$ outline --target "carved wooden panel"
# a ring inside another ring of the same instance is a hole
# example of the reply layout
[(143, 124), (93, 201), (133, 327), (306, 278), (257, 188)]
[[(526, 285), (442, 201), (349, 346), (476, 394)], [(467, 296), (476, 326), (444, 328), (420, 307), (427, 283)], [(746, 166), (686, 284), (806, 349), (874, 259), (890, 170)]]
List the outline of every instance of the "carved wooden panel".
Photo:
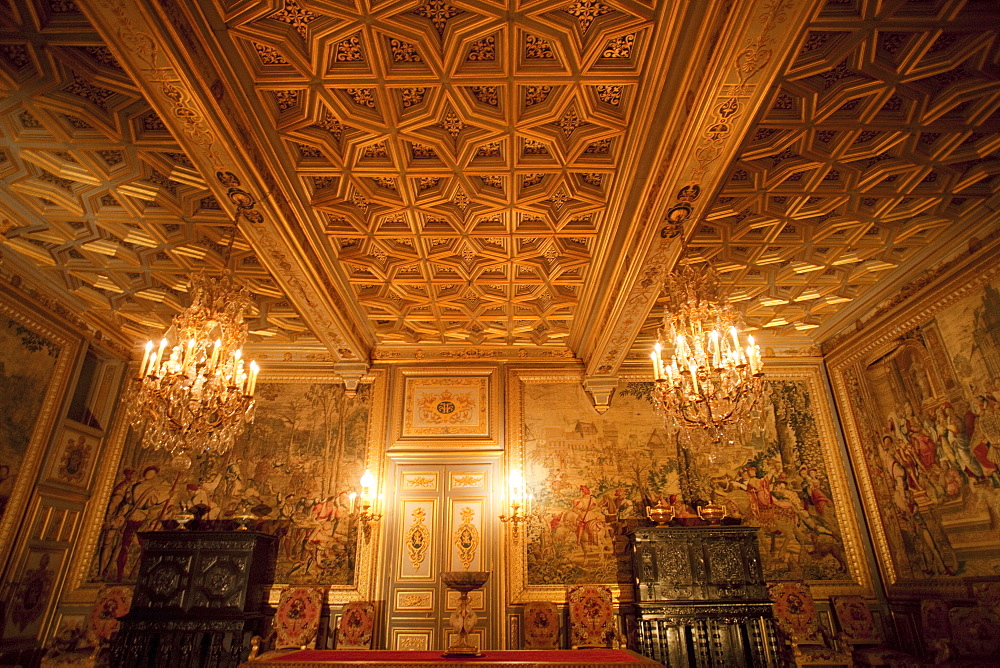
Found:
[(407, 499), (400, 506), (399, 541), (400, 549), (395, 560), (397, 564), (398, 576), (400, 580), (436, 581), (439, 564), (436, 544), (442, 539), (437, 529), (436, 502), (432, 499)]
[(450, 500), (451, 508), (448, 537), (450, 542), (449, 570), (480, 570), (483, 563), (484, 524), (483, 511), (484, 499), (454, 498)]
[(450, 489), (485, 489), (486, 483), (486, 477), (484, 473), (475, 471), (465, 472), (450, 472), (449, 481)]
[[(390, 483), (389, 488), (396, 490), (395, 499), (388, 499), (388, 506), (398, 510), (386, 514), (387, 528), (393, 537), (386, 547), (395, 562), (388, 584), (387, 646), (399, 649), (445, 649), (450, 641), (449, 615), (456, 608), (458, 592), (448, 589), (441, 581), (442, 571), (486, 570), (494, 572), (484, 588), (470, 592), (470, 604), (480, 617), (475, 630), (482, 647), (495, 647), (501, 631), (490, 623), (498, 615), (501, 594), (500, 581), (495, 565), (499, 563), (498, 520), (489, 509), (493, 467), (487, 463), (444, 464), (440, 455), (429, 459), (423, 452), (410, 463), (395, 463), (388, 468), (395, 481), (412, 480), (416, 477), (450, 482), (439, 486), (412, 486)], [(453, 482), (468, 477), (478, 484), (474, 486), (455, 486)]]
[(401, 490), (422, 490), (437, 491), (438, 487), (438, 472), (423, 473), (419, 472), (410, 472), (402, 475), (401, 480)]

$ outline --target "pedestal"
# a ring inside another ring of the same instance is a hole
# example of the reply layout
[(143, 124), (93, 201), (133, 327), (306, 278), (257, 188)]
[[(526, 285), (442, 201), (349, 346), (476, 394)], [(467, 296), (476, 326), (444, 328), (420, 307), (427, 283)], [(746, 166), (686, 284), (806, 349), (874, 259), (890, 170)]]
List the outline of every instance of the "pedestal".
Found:
[(482, 656), (479, 648), (469, 643), (468, 635), (474, 628), (478, 618), (476, 614), (469, 606), (469, 592), (481, 588), (488, 580), (489, 572), (475, 571), (455, 571), (441, 573), (442, 581), (448, 588), (461, 592), (457, 608), (450, 617), (451, 626), (458, 634), (457, 642), (451, 645), (444, 654), (445, 657)]
[(731, 526), (702, 527), (655, 527), (636, 529), (631, 535), (639, 645), (642, 654), (673, 667), (690, 666), (700, 668), (752, 668), (777, 665), (771, 606), (763, 577), (755, 527)]

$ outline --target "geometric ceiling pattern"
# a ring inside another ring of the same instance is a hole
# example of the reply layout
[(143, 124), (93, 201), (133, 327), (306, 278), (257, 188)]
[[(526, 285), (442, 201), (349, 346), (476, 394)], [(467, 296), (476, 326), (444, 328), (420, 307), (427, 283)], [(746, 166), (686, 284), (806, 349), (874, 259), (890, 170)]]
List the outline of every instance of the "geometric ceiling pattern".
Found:
[[(29, 273), (43, 289), (130, 344), (162, 329), (187, 301), (188, 275), (232, 267), (254, 295), (250, 340), (329, 352), (323, 359), (367, 361), (383, 352), (544, 349), (539, 355), (576, 354), (596, 376), (613, 375), (627, 351), (645, 356), (661, 315), (649, 263), (670, 255), (659, 234), (674, 197), (707, 146), (717, 162), (694, 178), (702, 194), (685, 229), (690, 255), (712, 261), (751, 328), (790, 341), (822, 341), (916, 275), (1000, 226), (1000, 51), (993, 2), (985, 0), (828, 0), (809, 6), (765, 0), (676, 3), (633, 0), (251, 0), (171, 3), (12, 0), (0, 5), (0, 254), (11, 269)], [(260, 207), (232, 235), (233, 198), (215, 172), (232, 169)], [(174, 102), (147, 76), (155, 67), (168, 74), (195, 122), (170, 117)], [(743, 106), (723, 142), (712, 123), (729, 96)], [(119, 17), (153, 46), (140, 53), (116, 30)], [(213, 163), (188, 130), (212, 134)]]
[[(30, 264), (41, 282), (54, 289), (80, 313), (122, 329), (128, 341), (164, 329), (173, 314), (187, 303), (188, 274), (204, 269), (218, 274), (224, 269), (232, 223), (177, 143), (73, 2), (55, 0), (35, 4), (0, 7), (0, 170), (2, 225), (0, 250)], [(249, 329), (265, 339), (290, 342), (306, 331), (298, 316), (243, 241), (237, 237), (230, 255), (233, 265), (256, 298)]]
[[(810, 25), (797, 55), (778, 82), (758, 121), (749, 133), (716, 198), (689, 236), (690, 253), (710, 260), (719, 271), (730, 298), (744, 309), (747, 326), (775, 333), (815, 332), (819, 337), (844, 323), (850, 304), (870, 296), (890, 277), (921, 266), (945, 248), (960, 249), (971, 238), (1000, 228), (1000, 29), (995, 2), (829, 2)], [(655, 330), (657, 310), (645, 330), (647, 340)]]
[(649, 65), (653, 10), (635, 2), (583, 0), (526, 3), (515, 26), (508, 21), (508, 4), (433, 0), (423, 3), (330, 4), (309, 9), (295, 0), (239, 6), (225, 17), (245, 69), (253, 73), (254, 94), (276, 127), (285, 163), (293, 166), (327, 239), (327, 252), (338, 262), (381, 343), (466, 344), (565, 344), (600, 239), (615, 222), (606, 212), (609, 194), (617, 187), (629, 145), (645, 133), (628, 132), (645, 66)]

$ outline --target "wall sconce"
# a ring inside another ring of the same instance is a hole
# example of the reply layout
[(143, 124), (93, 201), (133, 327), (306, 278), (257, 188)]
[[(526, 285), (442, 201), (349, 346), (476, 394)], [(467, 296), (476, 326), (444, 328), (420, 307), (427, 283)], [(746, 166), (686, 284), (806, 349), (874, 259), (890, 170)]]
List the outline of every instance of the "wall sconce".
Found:
[(383, 494), (376, 494), (378, 483), (376, 478), (367, 468), (360, 480), (361, 493), (359, 502), (357, 493), (352, 492), (349, 496), (352, 516), (354, 515), (366, 539), (369, 538), (372, 524), (380, 521), (382, 517), (382, 506)]
[(508, 477), (508, 493), (506, 497), (502, 497), (501, 501), (502, 513), (499, 518), (502, 522), (511, 524), (515, 541), (519, 537), (520, 525), (528, 520), (531, 510), (532, 495), (528, 494), (523, 474), (520, 469), (512, 469)]

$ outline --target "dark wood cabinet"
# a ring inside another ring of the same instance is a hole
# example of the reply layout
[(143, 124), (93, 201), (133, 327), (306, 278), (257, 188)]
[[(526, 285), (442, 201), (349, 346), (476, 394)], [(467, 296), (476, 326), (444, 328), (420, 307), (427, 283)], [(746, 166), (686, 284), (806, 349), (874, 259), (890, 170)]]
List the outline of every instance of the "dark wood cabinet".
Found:
[(183, 666), (210, 668), (236, 666), (247, 657), (251, 637), (262, 632), (269, 613), (266, 597), (267, 588), (273, 581), (276, 537), (251, 531), (162, 531), (141, 533), (143, 553), (131, 610), (124, 618), (112, 648), (111, 665), (133, 668)]
[(645, 655), (673, 667), (689, 666), (701, 668), (746, 668), (777, 665), (771, 605), (763, 577), (755, 527), (737, 526), (706, 526), (702, 527), (653, 527), (636, 529), (630, 534), (636, 593), (637, 634), (640, 651)]

